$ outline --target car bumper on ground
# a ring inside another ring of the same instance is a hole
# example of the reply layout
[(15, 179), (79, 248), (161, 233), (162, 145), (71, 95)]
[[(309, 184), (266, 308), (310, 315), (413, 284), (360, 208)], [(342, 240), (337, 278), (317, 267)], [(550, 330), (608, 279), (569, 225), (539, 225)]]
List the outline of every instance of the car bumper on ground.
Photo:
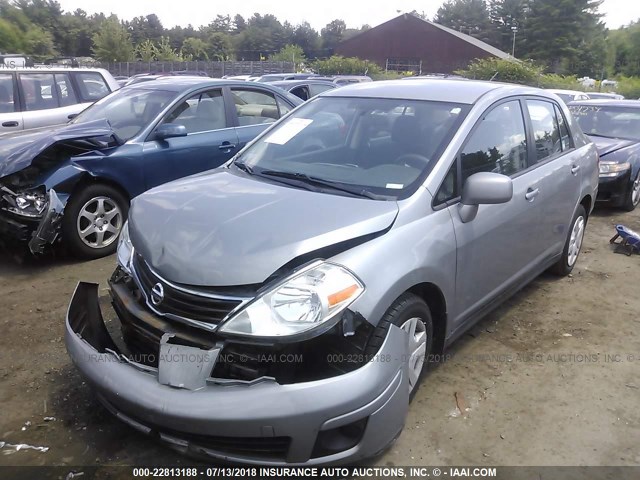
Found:
[[(407, 336), (403, 330), (393, 326), (376, 357), (354, 371), (322, 380), (282, 385), (269, 377), (250, 382), (220, 382), (208, 377), (201, 388), (191, 389), (173, 387), (159, 382), (166, 367), (162, 362), (155, 368), (135, 363), (120, 355), (103, 321), (99, 305), (97, 285), (80, 282), (76, 289), (67, 314), (65, 341), (71, 358), (105, 405), (117, 417), (140, 431), (158, 438), (184, 453), (212, 458), (231, 463), (278, 464), (316, 464), (353, 462), (379, 454), (398, 436), (403, 427), (408, 405), (408, 383), (404, 358), (407, 346)], [(182, 368), (173, 364), (170, 369)]]
[(614, 205), (621, 205), (625, 200), (628, 193), (630, 182), (630, 171), (626, 171), (620, 173), (613, 177), (600, 177), (598, 190), (597, 201), (604, 202), (609, 202)]

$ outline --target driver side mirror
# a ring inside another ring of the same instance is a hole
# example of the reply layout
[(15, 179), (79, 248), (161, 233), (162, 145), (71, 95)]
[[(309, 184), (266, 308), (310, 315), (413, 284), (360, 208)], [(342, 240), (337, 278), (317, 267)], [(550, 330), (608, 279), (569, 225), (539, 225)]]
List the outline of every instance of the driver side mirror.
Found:
[(513, 184), (511, 178), (501, 174), (489, 172), (480, 172), (470, 176), (464, 183), (459, 211), (461, 222), (466, 223), (472, 221), (476, 216), (480, 204), (500, 204), (509, 202), (513, 196)]
[(164, 140), (170, 138), (187, 136), (187, 131), (185, 126), (183, 125), (171, 123), (166, 123), (157, 127), (155, 133), (155, 138), (158, 140)]

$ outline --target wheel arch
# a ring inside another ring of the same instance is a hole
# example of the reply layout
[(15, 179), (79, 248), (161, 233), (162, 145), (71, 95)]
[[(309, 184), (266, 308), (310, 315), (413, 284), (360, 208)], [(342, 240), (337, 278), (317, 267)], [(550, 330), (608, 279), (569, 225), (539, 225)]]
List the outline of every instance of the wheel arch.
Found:
[(434, 339), (432, 349), (432, 353), (443, 353), (445, 347), (445, 343), (447, 328), (447, 308), (445, 296), (440, 288), (433, 283), (425, 282), (414, 285), (406, 291), (416, 295), (425, 301), (431, 312), (434, 331)]

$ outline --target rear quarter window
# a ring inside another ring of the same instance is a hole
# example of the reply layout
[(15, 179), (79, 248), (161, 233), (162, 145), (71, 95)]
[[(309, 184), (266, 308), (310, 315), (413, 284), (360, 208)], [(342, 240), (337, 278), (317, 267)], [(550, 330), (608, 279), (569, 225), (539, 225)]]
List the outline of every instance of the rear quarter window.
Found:
[(110, 93), (110, 90), (101, 74), (97, 72), (75, 72), (75, 77), (80, 93), (81, 98), (85, 102), (94, 102), (104, 97)]

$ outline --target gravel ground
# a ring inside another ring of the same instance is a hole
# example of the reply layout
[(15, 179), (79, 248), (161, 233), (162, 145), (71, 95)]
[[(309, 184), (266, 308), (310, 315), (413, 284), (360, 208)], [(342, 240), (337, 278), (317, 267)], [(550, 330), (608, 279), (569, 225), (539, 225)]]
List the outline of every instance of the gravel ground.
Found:
[[(449, 360), (435, 367), (425, 379), (411, 406), (404, 431), (394, 445), (374, 462), (382, 465), (640, 465), (640, 336), (640, 297), (640, 257), (615, 254), (608, 242), (618, 222), (640, 231), (640, 211), (629, 214), (598, 208), (590, 220), (581, 256), (571, 277), (560, 279), (545, 274), (477, 325), (448, 351)], [(0, 465), (190, 465), (190, 461), (117, 421), (101, 407), (68, 359), (63, 340), (63, 322), (68, 302), (78, 279), (101, 283), (101, 296), (106, 296), (106, 280), (114, 268), (115, 257), (85, 263), (52, 256), (20, 264), (7, 254), (0, 254), (0, 406), (0, 441), (50, 447), (48, 451), (0, 449)]]

